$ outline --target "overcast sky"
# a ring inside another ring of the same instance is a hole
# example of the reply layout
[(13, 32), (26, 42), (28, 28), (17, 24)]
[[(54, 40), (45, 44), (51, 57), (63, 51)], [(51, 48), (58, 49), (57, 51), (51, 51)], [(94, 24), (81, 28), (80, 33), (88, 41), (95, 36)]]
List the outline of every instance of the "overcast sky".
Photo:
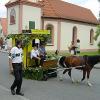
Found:
[[(92, 11), (97, 18), (98, 18), (99, 14), (100, 7), (100, 3), (98, 3), (98, 0), (62, 0), (68, 2), (81, 6), (88, 8)], [(6, 3), (10, 0), (0, 0), (0, 17), (6, 17), (6, 7), (4, 6), (5, 4)]]

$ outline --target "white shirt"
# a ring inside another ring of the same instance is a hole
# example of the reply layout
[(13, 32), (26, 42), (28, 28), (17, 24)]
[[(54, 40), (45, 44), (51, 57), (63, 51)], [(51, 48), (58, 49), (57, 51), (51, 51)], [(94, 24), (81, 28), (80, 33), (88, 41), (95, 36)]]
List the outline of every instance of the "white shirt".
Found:
[(77, 49), (75, 50), (80, 51), (80, 43), (77, 43)]
[(12, 63), (21, 63), (22, 61), (22, 55), (23, 53), (22, 48), (14, 47), (13, 47), (10, 52), (11, 54)]
[(40, 40), (39, 39), (35, 39), (35, 43), (40, 43)]
[(37, 50), (32, 50), (31, 53), (31, 59), (34, 57), (38, 57), (39, 55), (39, 51)]

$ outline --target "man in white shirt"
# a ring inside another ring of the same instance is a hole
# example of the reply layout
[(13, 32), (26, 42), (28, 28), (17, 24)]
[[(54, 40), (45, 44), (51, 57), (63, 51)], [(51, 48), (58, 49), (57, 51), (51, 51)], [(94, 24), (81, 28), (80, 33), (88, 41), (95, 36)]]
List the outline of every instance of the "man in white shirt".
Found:
[(37, 46), (35, 45), (33, 48), (32, 52), (31, 50), (31, 59), (34, 59), (35, 61), (35, 66), (38, 67), (39, 65), (39, 61), (41, 60)]
[[(24, 94), (20, 92), (22, 83), (22, 54), (23, 52), (21, 46), (22, 45), (21, 41), (16, 41), (16, 46), (11, 49), (10, 54), (10, 60), (12, 64), (12, 66), (10, 66), (12, 71), (13, 71), (15, 79), (12, 85), (11, 86), (11, 91), (12, 95), (16, 95), (15, 94), (23, 96)], [(15, 93), (15, 88), (17, 88), (16, 91)]]

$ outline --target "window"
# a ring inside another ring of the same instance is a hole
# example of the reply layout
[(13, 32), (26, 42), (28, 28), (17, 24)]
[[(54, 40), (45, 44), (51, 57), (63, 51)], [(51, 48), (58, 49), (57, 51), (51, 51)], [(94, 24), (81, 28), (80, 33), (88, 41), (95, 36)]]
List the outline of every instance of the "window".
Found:
[(15, 24), (16, 20), (15, 21), (16, 15), (16, 13), (14, 8), (13, 8), (10, 13), (10, 23), (11, 25)]
[(90, 31), (90, 44), (93, 45), (94, 41), (94, 30), (92, 28)]
[(49, 36), (48, 34), (47, 44), (53, 44), (53, 35), (54, 29), (53, 25), (50, 24), (46, 26), (46, 30), (49, 30), (50, 32)]
[(35, 21), (29, 21), (29, 29), (35, 29)]
[(75, 25), (73, 28), (72, 40), (74, 43), (75, 44), (76, 44), (77, 38), (77, 27)]

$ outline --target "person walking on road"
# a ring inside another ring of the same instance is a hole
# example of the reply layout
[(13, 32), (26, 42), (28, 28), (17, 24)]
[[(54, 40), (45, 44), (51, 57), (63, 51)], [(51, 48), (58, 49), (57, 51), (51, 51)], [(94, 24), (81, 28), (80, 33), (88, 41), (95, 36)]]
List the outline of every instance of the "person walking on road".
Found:
[[(23, 52), (21, 47), (22, 43), (21, 41), (16, 41), (16, 46), (12, 48), (10, 52), (10, 56), (11, 66), (10, 67), (12, 68), (10, 68), (13, 72), (15, 79), (12, 85), (11, 86), (10, 90), (11, 88), (11, 91), (12, 95), (16, 95), (14, 94), (23, 96), (24, 94), (19, 91), (21, 91), (22, 79), (22, 54)], [(16, 92), (15, 90), (16, 87)]]

